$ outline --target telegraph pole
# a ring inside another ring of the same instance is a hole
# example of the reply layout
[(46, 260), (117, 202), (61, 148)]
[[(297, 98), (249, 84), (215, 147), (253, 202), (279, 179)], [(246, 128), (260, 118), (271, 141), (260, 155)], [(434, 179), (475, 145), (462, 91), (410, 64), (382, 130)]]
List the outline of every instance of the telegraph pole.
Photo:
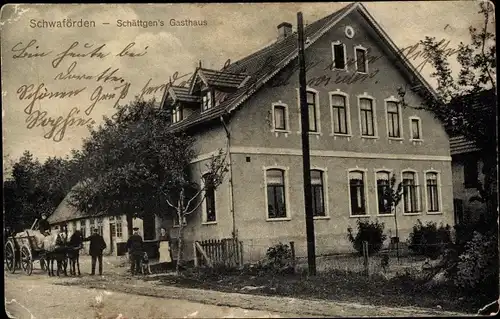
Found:
[(304, 38), (303, 21), (302, 12), (297, 12), (298, 40), (299, 81), (300, 104), (301, 118), (301, 126), (302, 130), (301, 134), (302, 142), (304, 192), (306, 225), (307, 243), (308, 265), (309, 275), (316, 275), (315, 233), (312, 206), (312, 191), (311, 187), (310, 160), (309, 131), (309, 112), (307, 104), (306, 89), (306, 74), (304, 48)]

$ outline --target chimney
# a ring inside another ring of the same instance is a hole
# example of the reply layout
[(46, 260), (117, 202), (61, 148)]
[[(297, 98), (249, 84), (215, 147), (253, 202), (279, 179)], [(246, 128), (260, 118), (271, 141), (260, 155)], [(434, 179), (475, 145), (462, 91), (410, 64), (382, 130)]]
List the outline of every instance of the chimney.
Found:
[(282, 22), (277, 26), (278, 32), (278, 41), (283, 39), (287, 37), (292, 34), (292, 26), (290, 23), (286, 22)]

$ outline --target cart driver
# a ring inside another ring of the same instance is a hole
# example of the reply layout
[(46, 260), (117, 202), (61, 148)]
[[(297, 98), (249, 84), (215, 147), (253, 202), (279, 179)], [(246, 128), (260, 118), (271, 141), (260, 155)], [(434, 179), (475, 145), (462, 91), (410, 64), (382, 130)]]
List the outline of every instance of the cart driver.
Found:
[(50, 234), (50, 225), (48, 221), (47, 220), (47, 215), (44, 213), (43, 213), (40, 220), (39, 221), (39, 230), (42, 235), (47, 236)]

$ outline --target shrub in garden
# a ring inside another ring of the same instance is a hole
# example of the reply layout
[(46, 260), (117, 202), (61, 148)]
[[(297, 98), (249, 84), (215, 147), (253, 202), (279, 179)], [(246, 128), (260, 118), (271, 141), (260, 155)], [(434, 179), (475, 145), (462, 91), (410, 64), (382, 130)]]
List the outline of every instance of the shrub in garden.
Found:
[(454, 279), (456, 285), (471, 292), (473, 289), (475, 293), (479, 292), (493, 295), (493, 299), (495, 294), (498, 296), (498, 273), (499, 269), (498, 260), (498, 244), (495, 238), (490, 238), (475, 231), (472, 240), (465, 245), (465, 252), (459, 256), (456, 274)]
[(424, 224), (419, 220), (417, 220), (417, 224), (413, 226), (413, 229), (409, 237), (409, 249), (415, 253), (421, 255), (434, 259), (438, 258), (444, 250), (445, 246), (451, 243), (450, 225), (443, 226), (441, 223), (438, 228), (436, 222), (428, 222)]
[(356, 235), (354, 236), (352, 232), (352, 228), (348, 226), (348, 234), (347, 236), (349, 240), (353, 245), (354, 249), (361, 255), (363, 254), (363, 241), (368, 241), (368, 251), (369, 255), (376, 253), (382, 248), (383, 243), (387, 237), (383, 232), (385, 227), (384, 223), (380, 223), (377, 221), (372, 222), (367, 220), (365, 221), (358, 219), (357, 222), (357, 226), (358, 230)]
[(266, 253), (266, 264), (267, 268), (273, 271), (282, 271), (283, 269), (292, 267), (292, 253), (290, 248), (288, 245), (281, 243), (277, 244), (277, 245), (269, 247)]

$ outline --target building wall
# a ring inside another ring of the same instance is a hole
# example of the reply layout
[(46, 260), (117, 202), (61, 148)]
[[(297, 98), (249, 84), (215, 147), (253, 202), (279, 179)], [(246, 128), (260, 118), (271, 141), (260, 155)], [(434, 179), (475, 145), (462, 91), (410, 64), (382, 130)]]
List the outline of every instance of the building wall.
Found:
[[(424, 171), (433, 169), (439, 172), (442, 211), (438, 214), (428, 214), (425, 210), (417, 215), (405, 216), (399, 211), (398, 220), (401, 240), (405, 240), (412, 226), (420, 219), (453, 224), (453, 198), (449, 141), (443, 126), (429, 112), (415, 108), (423, 100), (415, 93), (408, 91), (405, 99), (410, 106), (399, 111), (402, 121), (402, 139), (392, 139), (388, 138), (384, 99), (398, 97), (398, 89), (408, 84), (407, 78), (395, 67), (396, 63), (386, 53), (379, 40), (372, 37), (357, 13), (353, 13), (306, 50), (306, 62), (316, 64), (306, 72), (310, 87), (317, 92), (319, 101), (319, 134), (311, 134), (312, 165), (326, 169), (328, 180), (327, 200), (330, 217), (315, 221), (318, 253), (349, 251), (351, 247), (346, 238), (348, 225), (355, 229), (356, 218), (349, 217), (349, 199), (347, 191), (347, 169), (359, 167), (366, 170), (366, 177), (369, 211), (370, 219), (378, 218), (386, 224), (386, 233), (395, 236), (394, 219), (390, 217), (378, 217), (373, 210), (376, 206), (375, 191), (375, 169), (387, 168), (393, 170), (400, 182), (402, 169), (414, 169), (417, 173), (421, 188), (421, 204), (425, 207)], [(300, 117), (298, 99), (298, 72), (292, 64), (276, 76), (278, 80), (270, 81), (236, 111), (230, 121), (235, 221), (239, 239), (244, 241), (246, 260), (260, 258), (272, 243), (295, 241), (298, 255), (305, 255), (305, 225), (303, 207)], [(217, 192), (217, 225), (201, 225), (201, 213), (194, 215), (186, 230), (186, 252), (191, 249), (193, 240), (225, 237), (231, 234), (231, 220), (228, 184), (224, 183)], [(266, 221), (264, 167), (283, 166), (287, 171), (287, 195), (291, 218), (285, 221)], [(368, 57), (377, 58), (368, 65), (368, 76), (347, 82), (345, 78), (355, 75), (354, 64), (349, 64), (348, 71), (330, 70), (332, 58), (332, 41), (345, 42), (347, 58), (352, 60), (355, 46), (361, 45), (369, 50)], [(350, 124), (349, 136), (333, 136), (330, 92), (342, 92), (348, 97)], [(374, 99), (377, 138), (362, 138), (360, 132), (358, 96), (368, 95)], [(224, 132), (222, 126), (214, 126), (210, 134), (202, 134), (198, 136), (199, 153), (202, 157), (224, 145)], [(287, 132), (274, 132), (272, 103), (286, 104), (288, 109)], [(422, 142), (410, 141), (409, 117), (419, 117), (422, 128)], [(346, 38), (343, 28), (348, 25), (356, 30), (353, 39)]]
[[(485, 205), (476, 201), (471, 203), (470, 198), (479, 194), (476, 188), (465, 188), (464, 169), (464, 161), (469, 160), (461, 156), (453, 156), (452, 166), (453, 184), (453, 196), (454, 200), (461, 200), (463, 207), (463, 222), (471, 222), (477, 219), (485, 210)], [(477, 157), (478, 161), (478, 179), (483, 182), (484, 178), (484, 174), (482, 174), (482, 170), (483, 164), (479, 157)]]

